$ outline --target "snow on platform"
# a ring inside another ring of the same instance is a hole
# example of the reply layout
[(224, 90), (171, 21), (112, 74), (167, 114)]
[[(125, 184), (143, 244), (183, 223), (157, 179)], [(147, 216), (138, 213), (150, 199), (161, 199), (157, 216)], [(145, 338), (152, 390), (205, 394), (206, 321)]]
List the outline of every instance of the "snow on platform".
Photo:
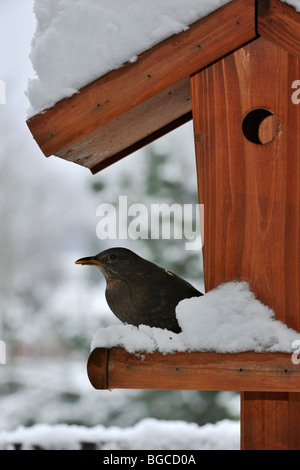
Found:
[(300, 341), (300, 334), (275, 318), (274, 312), (255, 298), (249, 287), (248, 283), (232, 281), (221, 285), (203, 296), (183, 300), (177, 305), (176, 313), (182, 332), (178, 334), (158, 328), (153, 328), (143, 325), (137, 327), (130, 325), (115, 325), (97, 330), (92, 342), (92, 350), (98, 347), (121, 347), (132, 353), (139, 351), (151, 353), (156, 350), (165, 353), (188, 351), (215, 351), (221, 353), (236, 353), (245, 351), (292, 352), (294, 341)]

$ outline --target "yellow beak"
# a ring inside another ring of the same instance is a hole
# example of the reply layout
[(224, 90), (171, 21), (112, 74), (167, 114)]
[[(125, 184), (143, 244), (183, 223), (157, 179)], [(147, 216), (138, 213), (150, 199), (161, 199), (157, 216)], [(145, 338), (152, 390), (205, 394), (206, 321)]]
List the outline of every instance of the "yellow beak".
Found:
[(75, 264), (88, 265), (97, 265), (101, 263), (102, 262), (98, 260), (93, 257), (87, 257), (79, 259), (75, 262)]

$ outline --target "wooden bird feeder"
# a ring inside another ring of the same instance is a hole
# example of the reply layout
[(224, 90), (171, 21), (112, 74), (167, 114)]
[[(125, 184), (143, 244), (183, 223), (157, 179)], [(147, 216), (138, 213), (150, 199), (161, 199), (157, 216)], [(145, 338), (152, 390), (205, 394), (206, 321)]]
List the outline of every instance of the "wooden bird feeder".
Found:
[[(171, 37), (139, 56), (138, 60), (106, 75), (81, 89), (79, 93), (28, 120), (28, 126), (45, 156), (55, 155), (86, 167), (95, 173), (189, 120), (193, 117), (200, 204), (205, 204), (205, 244), (203, 250), (205, 286), (207, 292), (222, 283), (235, 279), (248, 281), (257, 298), (274, 310), (277, 318), (298, 331), (300, 326), (300, 107), (292, 99), (294, 81), (300, 79), (300, 16), (294, 8), (278, 0), (234, 0), (195, 23), (186, 31)], [(241, 449), (300, 449), (300, 366), (293, 364), (289, 354), (247, 352), (238, 354), (197, 353), (145, 354), (143, 359), (118, 348), (93, 350), (89, 359), (88, 372), (92, 384), (98, 389), (117, 388), (194, 389), (209, 390), (241, 390)]]

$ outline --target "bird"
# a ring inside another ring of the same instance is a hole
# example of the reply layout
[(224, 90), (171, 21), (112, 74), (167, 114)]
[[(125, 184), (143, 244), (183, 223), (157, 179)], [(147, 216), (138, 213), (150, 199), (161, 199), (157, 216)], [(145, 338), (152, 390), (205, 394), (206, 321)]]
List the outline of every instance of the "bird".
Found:
[(175, 309), (179, 302), (185, 299), (204, 295), (188, 282), (172, 272), (157, 265), (126, 248), (117, 247), (107, 249), (95, 255), (78, 259), (75, 264), (96, 266), (102, 273), (106, 281), (105, 295), (108, 306), (116, 317), (124, 323), (136, 326), (144, 325), (168, 330), (177, 333), (182, 332), (176, 317)]

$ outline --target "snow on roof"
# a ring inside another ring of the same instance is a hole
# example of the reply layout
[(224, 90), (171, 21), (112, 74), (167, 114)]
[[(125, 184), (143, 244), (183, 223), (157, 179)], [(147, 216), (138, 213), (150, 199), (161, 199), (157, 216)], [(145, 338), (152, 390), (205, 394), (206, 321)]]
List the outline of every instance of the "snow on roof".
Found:
[(178, 334), (171, 333), (170, 331), (141, 325), (137, 327), (129, 325), (116, 325), (101, 329), (96, 332), (92, 342), (92, 350), (98, 347), (122, 347), (131, 353), (141, 351), (151, 353), (157, 350), (163, 353), (171, 353), (177, 351), (215, 351), (221, 353), (234, 353), (246, 351), (293, 352), (293, 341), (300, 341), (300, 334), (274, 318), (274, 312), (255, 298), (249, 287), (248, 283), (232, 281), (221, 285), (202, 296), (183, 300), (177, 306), (176, 313), (182, 332)]
[[(135, 61), (138, 55), (174, 34), (184, 31), (193, 23), (231, 1), (228, 0), (163, 0), (111, 0), (35, 0), (34, 8), (37, 24), (30, 56), (37, 77), (29, 80), (27, 94), (31, 106), (28, 112), (30, 117), (53, 105), (58, 101), (75, 93), (83, 86), (130, 61)], [(300, 0), (282, 0), (295, 7), (300, 12)]]
[(128, 61), (135, 61), (138, 55), (171, 35), (184, 31), (191, 24), (230, 1), (227, 0), (163, 0), (106, 0), (35, 0), (34, 8), (37, 24), (30, 56), (37, 78), (29, 80), (27, 92), (31, 107), (29, 111), (30, 116), (50, 107), (62, 98), (71, 96), (82, 87), (110, 71), (118, 68)]
[(290, 4), (292, 6), (296, 9), (296, 11), (300, 12), (300, 0), (280, 0), (284, 3)]

